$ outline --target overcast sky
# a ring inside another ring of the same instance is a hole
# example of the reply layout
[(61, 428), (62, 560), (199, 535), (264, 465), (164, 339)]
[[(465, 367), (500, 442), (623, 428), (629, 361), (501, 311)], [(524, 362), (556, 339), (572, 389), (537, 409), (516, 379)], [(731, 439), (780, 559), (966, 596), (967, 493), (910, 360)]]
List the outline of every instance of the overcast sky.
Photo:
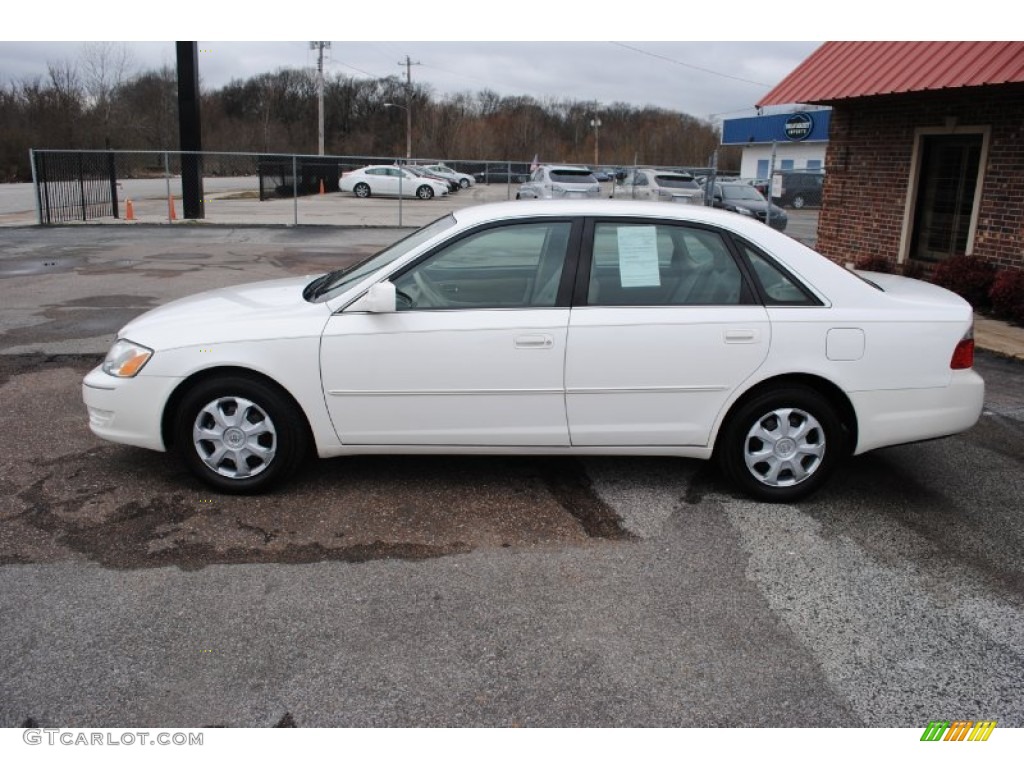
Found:
[[(444, 94), (491, 89), (501, 94), (657, 106), (709, 119), (743, 114), (826, 39), (923, 39), (982, 39), (993, 34), (986, 9), (997, 0), (972, 0), (970, 17), (964, 18), (962, 3), (931, 0), (928, 14), (884, 0), (864, 0), (840, 6), (771, 3), (752, 0), (712, 3), (695, 0), (591, 1), (567, 0), (441, 0), (368, 2), (310, 0), (302, 4), (255, 4), (214, 6), (209, 0), (176, 0), (172, 3), (108, 0), (100, 7), (67, 0), (49, 0), (44, 24), (32, 4), (8, 4), (0, 45), (0, 83), (46, 75), (47, 62), (80, 57), (83, 39), (132, 41), (152, 39), (155, 31), (168, 38), (213, 38), (199, 41), (202, 86), (211, 88), (283, 67), (315, 67), (316, 57), (309, 47), (309, 37), (335, 37), (326, 60), (326, 72), (359, 77), (405, 76), (399, 62), (411, 56), (413, 79), (441, 98)], [(137, 68), (176, 66), (172, 42), (130, 42)], [(29, 42), (44, 35), (63, 42)], [(286, 38), (297, 42), (245, 42)], [(666, 38), (688, 38), (691, 42), (667, 42)]]
[[(435, 95), (490, 89), (505, 95), (528, 95), (540, 100), (550, 98), (595, 101), (602, 105), (622, 101), (636, 106), (653, 105), (702, 117), (748, 109), (818, 46), (816, 42), (487, 42), (369, 42), (335, 41), (325, 55), (325, 73), (363, 78), (397, 76), (405, 79), (405, 68), (398, 63), (411, 57), (413, 81), (430, 88)], [(216, 88), (236, 79), (287, 67), (316, 67), (316, 55), (307, 42), (241, 42), (199, 41), (202, 86)], [(0, 71), (4, 82), (46, 75), (47, 62), (81, 57), (82, 42), (0, 42)], [(137, 68), (175, 67), (175, 52), (173, 43), (128, 43)]]

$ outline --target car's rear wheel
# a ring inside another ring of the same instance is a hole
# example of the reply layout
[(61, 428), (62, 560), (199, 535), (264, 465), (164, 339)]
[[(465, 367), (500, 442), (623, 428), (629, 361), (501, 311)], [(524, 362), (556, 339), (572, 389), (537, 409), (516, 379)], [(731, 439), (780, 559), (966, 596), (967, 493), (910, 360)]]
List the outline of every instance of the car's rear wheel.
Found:
[(814, 492), (823, 484), (845, 451), (843, 426), (832, 405), (815, 390), (800, 385), (760, 393), (741, 405), (728, 419), (719, 437), (716, 453), (720, 467), (729, 480), (754, 498), (774, 502), (794, 502)]
[(802, 209), (806, 204), (805, 198), (801, 195), (795, 195), (792, 200), (792, 206), (797, 209)]
[(362, 182), (355, 185), (353, 191), (356, 196), (360, 198), (368, 198), (371, 194), (371, 190), (368, 184)]
[(303, 418), (289, 398), (271, 384), (242, 376), (232, 375), (202, 381), (185, 395), (178, 411), (175, 427), (176, 448), (188, 469), (205, 483), (224, 493), (247, 494), (264, 492), (284, 480), (293, 473), (306, 453), (308, 438)]
[(416, 194), (417, 197), (424, 200), (434, 198), (434, 192), (432, 188), (426, 185), (422, 185), (417, 189)]

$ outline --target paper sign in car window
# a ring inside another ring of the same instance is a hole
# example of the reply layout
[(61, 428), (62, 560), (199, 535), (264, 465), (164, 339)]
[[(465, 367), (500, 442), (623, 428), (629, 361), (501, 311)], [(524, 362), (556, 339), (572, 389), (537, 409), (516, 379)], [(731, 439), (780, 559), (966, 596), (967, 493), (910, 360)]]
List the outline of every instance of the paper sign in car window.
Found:
[(617, 229), (621, 287), (660, 287), (656, 226), (624, 226)]

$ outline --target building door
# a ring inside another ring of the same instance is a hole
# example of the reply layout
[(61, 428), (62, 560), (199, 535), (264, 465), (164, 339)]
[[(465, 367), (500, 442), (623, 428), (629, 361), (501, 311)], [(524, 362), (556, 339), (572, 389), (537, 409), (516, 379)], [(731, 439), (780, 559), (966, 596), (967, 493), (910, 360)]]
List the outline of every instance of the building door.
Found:
[(923, 136), (918, 193), (910, 251), (911, 258), (928, 261), (940, 261), (955, 255), (965, 255), (967, 248), (975, 197), (983, 137), (979, 134), (943, 136)]

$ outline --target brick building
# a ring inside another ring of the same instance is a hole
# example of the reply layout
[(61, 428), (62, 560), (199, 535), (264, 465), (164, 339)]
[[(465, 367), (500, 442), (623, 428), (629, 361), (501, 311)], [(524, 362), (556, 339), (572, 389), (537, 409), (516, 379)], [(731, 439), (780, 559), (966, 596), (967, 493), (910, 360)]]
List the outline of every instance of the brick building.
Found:
[(826, 171), (817, 243), (819, 252), (842, 263), (880, 256), (900, 264), (914, 260), (927, 267), (954, 255), (975, 255), (1002, 266), (1024, 267), (1024, 42), (832, 42), (824, 44), (760, 101), (759, 106), (804, 103), (827, 105), (833, 107), (825, 165)]

